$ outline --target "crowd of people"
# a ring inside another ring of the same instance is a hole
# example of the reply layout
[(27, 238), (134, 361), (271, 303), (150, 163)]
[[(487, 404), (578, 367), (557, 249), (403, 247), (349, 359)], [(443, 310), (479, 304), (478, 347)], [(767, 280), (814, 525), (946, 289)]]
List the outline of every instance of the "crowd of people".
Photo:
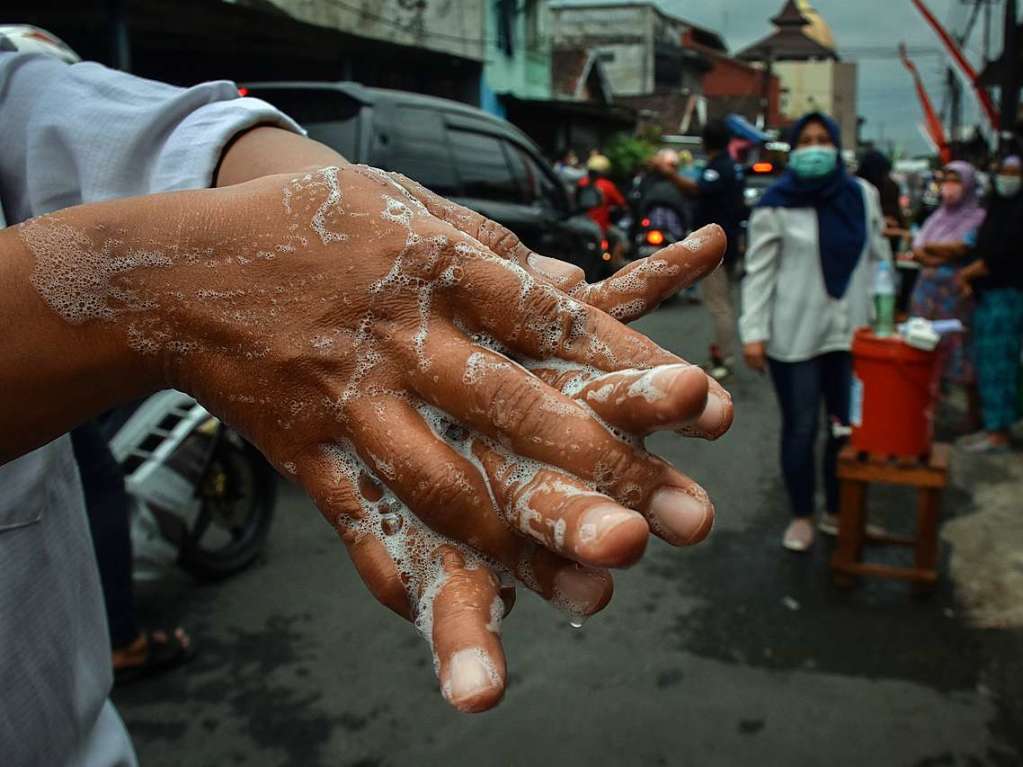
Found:
[[(1009, 149), (987, 169), (991, 180), (985, 196), (977, 169), (966, 161), (952, 161), (933, 175), (937, 204), (907, 211), (889, 159), (875, 148), (862, 153), (853, 176), (846, 168), (838, 126), (829, 116), (815, 111), (791, 126), (788, 167), (749, 213), (738, 324), (745, 361), (750, 369), (769, 374), (781, 410), (781, 466), (793, 516), (781, 539), (790, 551), (807, 551), (818, 531), (837, 533), (838, 493), (835, 464), (849, 424), (853, 332), (871, 321), (874, 276), (879, 260), (903, 265), (898, 305), (904, 315), (934, 320), (959, 319), (964, 331), (944, 334), (937, 348), (933, 396), (937, 401), (954, 386), (964, 392), (968, 410), (961, 448), (973, 452), (1001, 452), (1011, 449), (1010, 428), (1019, 417), (1021, 340), (1023, 336), (1023, 259), (1015, 252), (1023, 238), (1023, 201), (1020, 156)], [(635, 176), (631, 194), (622, 194), (608, 177), (610, 162), (596, 151), (590, 156), (589, 178), (573, 178), (571, 156), (559, 166), (569, 187), (584, 186), (592, 179), (609, 190), (593, 214), (606, 228), (618, 213), (630, 212), (635, 221), (656, 215), (655, 225), (680, 237), (688, 228), (714, 220), (729, 232), (729, 249), (722, 266), (702, 280), (703, 299), (712, 318), (713, 337), (707, 370), (719, 380), (730, 376), (737, 328), (730, 283), (737, 270), (740, 214), (733, 202), (742, 198), (738, 165), (726, 150), (729, 139), (724, 123), (711, 120), (702, 134), (706, 163), (690, 179), (675, 150), (659, 150)], [(821, 470), (825, 509), (816, 515), (816, 448), (822, 405), (828, 428)]]

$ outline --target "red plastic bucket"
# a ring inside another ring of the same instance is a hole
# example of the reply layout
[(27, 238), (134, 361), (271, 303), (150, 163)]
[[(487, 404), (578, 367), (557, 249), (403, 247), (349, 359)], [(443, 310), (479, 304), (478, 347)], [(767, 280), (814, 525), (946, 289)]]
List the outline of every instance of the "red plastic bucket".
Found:
[(852, 426), (851, 442), (855, 450), (885, 455), (918, 456), (929, 454), (933, 429), (933, 375), (936, 353), (910, 347), (897, 336), (886, 338), (876, 337), (870, 328), (862, 328), (855, 333), (852, 348), (854, 370), (851, 395), (850, 422)]

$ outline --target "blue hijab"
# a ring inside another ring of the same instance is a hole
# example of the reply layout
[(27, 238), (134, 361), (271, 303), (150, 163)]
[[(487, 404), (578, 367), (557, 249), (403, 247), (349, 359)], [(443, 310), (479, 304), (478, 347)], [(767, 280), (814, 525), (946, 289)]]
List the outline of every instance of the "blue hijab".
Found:
[[(835, 171), (819, 179), (801, 179), (789, 168), (764, 194), (757, 207), (814, 208), (817, 214), (819, 233), (819, 254), (826, 289), (829, 295), (837, 299), (842, 298), (847, 290), (851, 276), (861, 256), (867, 237), (866, 211), (860, 183), (848, 175), (840, 155)], [(841, 151), (840, 127), (830, 117), (818, 112), (811, 112), (799, 119), (792, 128), (790, 143), (795, 148), (800, 133), (809, 122), (816, 121), (824, 126), (837, 150)]]

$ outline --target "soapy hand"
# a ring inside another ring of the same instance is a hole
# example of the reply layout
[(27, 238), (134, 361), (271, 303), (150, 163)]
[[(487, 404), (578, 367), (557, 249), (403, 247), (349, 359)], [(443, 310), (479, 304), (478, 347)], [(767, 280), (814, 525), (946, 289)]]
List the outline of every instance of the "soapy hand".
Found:
[(641, 557), (650, 530), (676, 546), (699, 542), (711, 528), (714, 509), (698, 484), (641, 448), (640, 435), (668, 428), (712, 439), (731, 424), (731, 399), (714, 381), (615, 320), (637, 317), (672, 292), (715, 267), (724, 249), (723, 233), (714, 226), (591, 287), (574, 268), (527, 252), (510, 234), (473, 213), (441, 203), (419, 187), (370, 168), (346, 165), (295, 176), (274, 176), (214, 191), (163, 196), (160, 219), (171, 222), (139, 243), (124, 232), (76, 228), (73, 210), (23, 224), (20, 235), (37, 259), (32, 281), (49, 306), (73, 323), (104, 319), (167, 385), (189, 392), (252, 440), (283, 473), (295, 476), (340, 533), (362, 577), (379, 601), (412, 620), (431, 643), (444, 696), (462, 710), (488, 709), (500, 699), (506, 679), (498, 629), (516, 579), (579, 619), (604, 607), (612, 592), (608, 567), (626, 566)]

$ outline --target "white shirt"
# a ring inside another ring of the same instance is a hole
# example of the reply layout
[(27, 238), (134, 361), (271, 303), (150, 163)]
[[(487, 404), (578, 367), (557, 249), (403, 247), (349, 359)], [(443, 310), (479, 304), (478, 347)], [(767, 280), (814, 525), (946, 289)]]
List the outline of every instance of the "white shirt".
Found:
[[(108, 700), (112, 680), (110, 643), (79, 477), (67, 435), (0, 468), (0, 763), (14, 767), (120, 767), (136, 763), (125, 728)], [(68, 66), (45, 55), (0, 53), (0, 210), (9, 225), (75, 204), (176, 189), (209, 187), (223, 148), (238, 133), (258, 124), (272, 124), (298, 131), (297, 125), (262, 100), (238, 98), (237, 88), (226, 80), (183, 89), (133, 77), (89, 62)]]
[(857, 179), (863, 191), (867, 221), (865, 245), (843, 298), (835, 299), (827, 293), (820, 261), (818, 219), (814, 208), (758, 208), (753, 211), (749, 224), (749, 244), (745, 260), (746, 274), (742, 286), (742, 308), (738, 327), (743, 343), (764, 341), (768, 357), (785, 362), (803, 361), (828, 352), (850, 350), (854, 330), (870, 323), (872, 312), (872, 284), (877, 261), (891, 258), (890, 246), (883, 234), (884, 223), (878, 190), (865, 181)]

